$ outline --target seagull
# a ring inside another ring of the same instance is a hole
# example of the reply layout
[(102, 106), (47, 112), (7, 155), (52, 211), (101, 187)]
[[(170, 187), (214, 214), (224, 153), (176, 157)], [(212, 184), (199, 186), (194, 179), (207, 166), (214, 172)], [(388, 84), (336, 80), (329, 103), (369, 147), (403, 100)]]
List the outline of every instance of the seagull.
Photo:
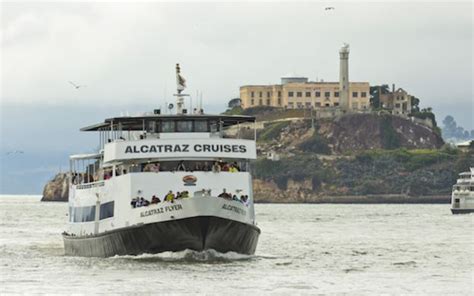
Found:
[(14, 150), (16, 151), (10, 151), (6, 153), (7, 155), (14, 154), (24, 154), (24, 151), (18, 150)]
[(325, 9), (326, 11), (331, 10), (335, 10), (335, 8), (333, 7), (325, 7)]
[(78, 85), (70, 81), (67, 81), (77, 89), (81, 88), (82, 87), (86, 87), (86, 85)]

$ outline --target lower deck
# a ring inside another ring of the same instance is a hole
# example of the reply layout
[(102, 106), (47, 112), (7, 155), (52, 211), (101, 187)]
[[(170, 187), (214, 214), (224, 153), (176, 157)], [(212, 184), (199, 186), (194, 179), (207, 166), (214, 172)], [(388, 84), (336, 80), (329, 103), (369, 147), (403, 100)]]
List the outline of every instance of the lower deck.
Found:
[(161, 172), (159, 173), (139, 173), (122, 175), (109, 180), (88, 184), (87, 188), (82, 185), (71, 186), (69, 205), (69, 221), (66, 233), (79, 237), (94, 235), (134, 226), (201, 216), (210, 216), (228, 219), (251, 225), (255, 224), (254, 210), (251, 179), (250, 174), (245, 172), (230, 173), (196, 172), (192, 174), (185, 172)]

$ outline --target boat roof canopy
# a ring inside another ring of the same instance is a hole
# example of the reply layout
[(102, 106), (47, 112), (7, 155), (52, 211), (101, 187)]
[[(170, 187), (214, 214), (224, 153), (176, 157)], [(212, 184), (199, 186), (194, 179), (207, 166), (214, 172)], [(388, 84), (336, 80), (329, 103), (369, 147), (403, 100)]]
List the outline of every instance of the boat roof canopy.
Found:
[(70, 160), (76, 160), (93, 159), (97, 159), (101, 157), (103, 155), (100, 153), (92, 153), (90, 154), (80, 154), (72, 155), (70, 156)]
[(79, 130), (84, 131), (90, 131), (109, 130), (112, 125), (116, 129), (120, 123), (122, 130), (129, 130), (131, 131), (143, 129), (143, 124), (150, 121), (160, 122), (167, 121), (214, 121), (222, 123), (224, 127), (251, 122), (255, 122), (255, 117), (251, 116), (233, 115), (203, 115), (193, 114), (191, 115), (156, 115), (134, 116), (115, 117), (106, 119), (104, 122), (84, 127)]

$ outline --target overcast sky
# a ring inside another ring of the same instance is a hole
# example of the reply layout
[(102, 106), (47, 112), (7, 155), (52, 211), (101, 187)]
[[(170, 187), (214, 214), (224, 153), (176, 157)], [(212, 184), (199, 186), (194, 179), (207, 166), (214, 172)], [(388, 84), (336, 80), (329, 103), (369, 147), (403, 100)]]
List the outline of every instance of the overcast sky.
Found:
[[(446, 114), (453, 114), (458, 123), (468, 129), (473, 129), (473, 6), (471, 2), (456, 3), (410, 2), (374, 3), (326, 3), (137, 3), (5, 3), (1, 3), (1, 83), (0, 87), (2, 138), (10, 134), (9, 141), (1, 140), (0, 149), (13, 149), (17, 142), (27, 145), (19, 131), (30, 133), (32, 138), (43, 132), (43, 142), (59, 146), (52, 134), (57, 130), (77, 130), (119, 110), (135, 110), (141, 105), (147, 111), (171, 101), (175, 86), (174, 65), (179, 62), (188, 85), (187, 92), (194, 95), (201, 90), (207, 110), (223, 111), (228, 100), (239, 95), (240, 85), (278, 83), (282, 75), (291, 72), (314, 79), (337, 82), (339, 65), (338, 51), (343, 42), (350, 43), (350, 81), (368, 81), (372, 85), (393, 83), (420, 98), (422, 107), (433, 106), (440, 123)], [(21, 114), (20, 109), (33, 118), (27, 128), (20, 124)], [(76, 90), (68, 81), (87, 86)], [(326, 11), (325, 6), (334, 6), (336, 10)], [(65, 122), (52, 121), (63, 117)], [(95, 112), (87, 112), (87, 108), (94, 108)]]

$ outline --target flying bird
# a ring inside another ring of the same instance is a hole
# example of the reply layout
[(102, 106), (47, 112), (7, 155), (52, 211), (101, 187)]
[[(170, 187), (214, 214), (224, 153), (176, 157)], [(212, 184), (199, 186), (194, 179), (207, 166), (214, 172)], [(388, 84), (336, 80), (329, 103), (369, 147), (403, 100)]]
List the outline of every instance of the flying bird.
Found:
[(6, 153), (7, 155), (14, 154), (24, 154), (24, 151), (18, 150), (14, 150), (16, 151), (10, 151)]
[(335, 8), (333, 7), (325, 7), (325, 9), (326, 11), (331, 10), (335, 10)]
[(77, 89), (81, 88), (82, 87), (86, 87), (86, 85), (78, 85), (70, 81), (67, 81)]

